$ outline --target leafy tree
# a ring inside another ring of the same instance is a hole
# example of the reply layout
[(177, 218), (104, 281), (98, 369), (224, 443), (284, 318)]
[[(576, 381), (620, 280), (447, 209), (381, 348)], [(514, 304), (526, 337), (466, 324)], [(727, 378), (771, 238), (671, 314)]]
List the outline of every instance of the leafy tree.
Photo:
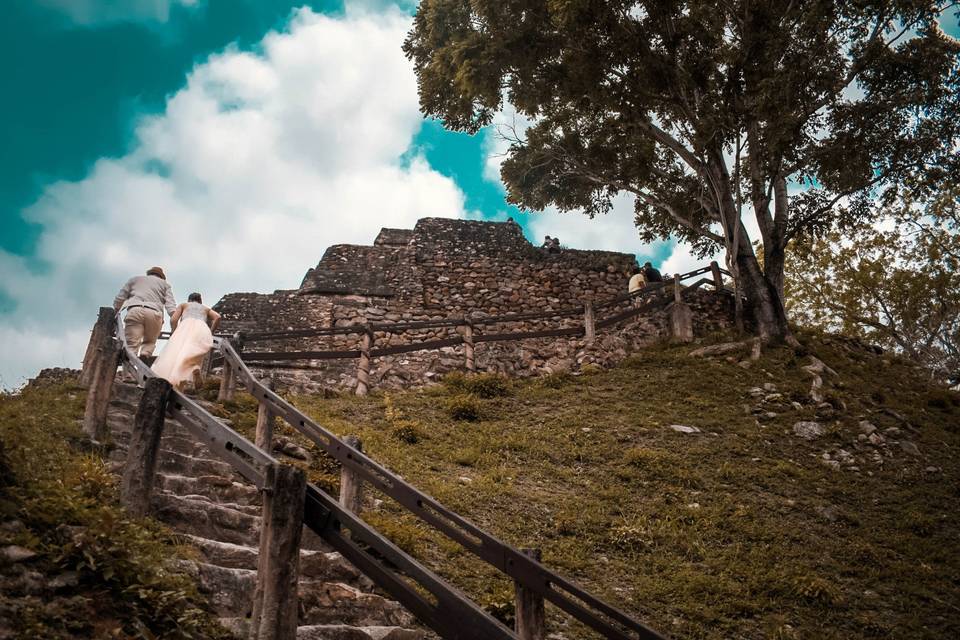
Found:
[(958, 191), (945, 192), (923, 216), (918, 216), (911, 206), (892, 213), (880, 228), (866, 227), (845, 238), (834, 232), (809, 242), (799, 242), (786, 264), (786, 302), (790, 312), (812, 326), (864, 338), (905, 355), (929, 368), (937, 378), (960, 381), (960, 213), (958, 209)]
[[(501, 172), (511, 202), (525, 209), (582, 210), (591, 216), (609, 211), (612, 197), (621, 191), (635, 195), (635, 218), (642, 240), (673, 237), (690, 243), (701, 257), (725, 247), (728, 265), (742, 286), (762, 338), (790, 338), (782, 298), (784, 259), (792, 238), (849, 226), (870, 218), (877, 203), (889, 202), (905, 190), (920, 199), (935, 185), (960, 172), (956, 151), (960, 138), (960, 43), (942, 33), (937, 20), (956, 3), (815, 0), (804, 2), (622, 0), (422, 0), (403, 50), (416, 65), (422, 110), (455, 130), (474, 132), (491, 123), (507, 101), (533, 125), (513, 140)], [(744, 224), (746, 214), (755, 217), (765, 258), (761, 268)]]

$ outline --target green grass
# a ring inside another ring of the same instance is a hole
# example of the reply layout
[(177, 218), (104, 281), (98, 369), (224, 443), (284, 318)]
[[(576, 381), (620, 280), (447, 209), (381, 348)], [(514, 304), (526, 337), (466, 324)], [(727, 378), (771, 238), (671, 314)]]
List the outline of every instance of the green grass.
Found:
[[(785, 349), (770, 350), (748, 371), (722, 359), (693, 359), (685, 347), (658, 347), (633, 356), (616, 369), (577, 376), (559, 374), (523, 382), (510, 381), (489, 398), (469, 394), (478, 405), (478, 420), (468, 421), (451, 416), (450, 405), (469, 391), (462, 379), (418, 391), (328, 398), (296, 397), (292, 401), (336, 433), (360, 435), (369, 454), (450, 507), (516, 547), (541, 547), (545, 562), (609, 601), (677, 638), (940, 638), (960, 635), (960, 603), (957, 498), (960, 401), (955, 393), (931, 387), (920, 373), (894, 358), (878, 357), (845, 342), (806, 337), (809, 348), (841, 375), (825, 388), (840, 411), (824, 421), (828, 434), (813, 442), (801, 441), (790, 432), (795, 421), (818, 419), (808, 396), (810, 377), (799, 368), (809, 361)], [(512, 616), (511, 584), (387, 500), (365, 518), (506, 620)], [(883, 410), (898, 412), (919, 432), (909, 436), (924, 454), (917, 460), (899, 451), (879, 465), (864, 459), (859, 472), (831, 470), (821, 462), (821, 453), (842, 447), (865, 459), (870, 447), (855, 448), (859, 420), (868, 419), (882, 429), (903, 425)], [(776, 418), (759, 421), (745, 411), (749, 389), (772, 381), (785, 398)], [(551, 627), (580, 638), (577, 626), (560, 627), (562, 616), (550, 607)], [(692, 437), (665, 428), (673, 424), (696, 426), (704, 433)], [(417, 434), (415, 439), (396, 437), (408, 429)]]
[(164, 567), (165, 560), (186, 550), (178, 547), (176, 538), (155, 521), (129, 519), (117, 503), (116, 487), (98, 455), (84, 452), (86, 440), (78, 427), (83, 411), (85, 392), (70, 382), (30, 385), (17, 395), (0, 395), (0, 546), (17, 545), (33, 550), (37, 556), (25, 562), (0, 567), (0, 628), (18, 638), (227, 638), (189, 578), (170, 574)]
[[(825, 639), (960, 637), (960, 518), (955, 507), (959, 494), (960, 396), (929, 384), (923, 374), (896, 358), (876, 355), (844, 340), (805, 336), (802, 342), (840, 376), (825, 379), (825, 391), (834, 408), (829, 418), (809, 401), (810, 377), (800, 369), (809, 361), (787, 349), (768, 349), (748, 370), (724, 359), (690, 359), (688, 347), (659, 347), (635, 355), (615, 369), (580, 375), (561, 373), (525, 381), (456, 375), (443, 384), (408, 392), (374, 392), (371, 396), (291, 397), (292, 402), (337, 434), (358, 434), (370, 455), (440, 501), (513, 546), (541, 548), (545, 562), (599, 596), (675, 638), (714, 639), (736, 638)], [(512, 584), (381, 495), (382, 503), (363, 517), (505, 621), (513, 616)], [(896, 448), (878, 464), (858, 437), (860, 420), (869, 420), (882, 431), (895, 426), (922, 451), (917, 459)], [(340, 470), (332, 459), (284, 424), (276, 436), (295, 440), (311, 452), (313, 460), (301, 463), (311, 480), (336, 495)], [(53, 395), (18, 401), (53, 408), (52, 397), (74, 397), (69, 417), (36, 413), (31, 429), (69, 422), (79, 414), (80, 393), (65, 387), (44, 391)], [(234, 402), (217, 408), (240, 432), (253, 436), (257, 403), (240, 393)], [(772, 381), (783, 398), (773, 418), (754, 418), (749, 390)], [(571, 639), (592, 637), (548, 604), (549, 627)], [(860, 472), (824, 466), (821, 455), (841, 448), (856, 455)], [(794, 421), (819, 420), (827, 428), (820, 440), (804, 441), (791, 434)], [(477, 406), (475, 420), (457, 419), (449, 412), (453, 399), (465, 397)], [(702, 433), (690, 436), (668, 429), (674, 423), (698, 427)], [(57, 437), (76, 438), (75, 427), (67, 425)]]

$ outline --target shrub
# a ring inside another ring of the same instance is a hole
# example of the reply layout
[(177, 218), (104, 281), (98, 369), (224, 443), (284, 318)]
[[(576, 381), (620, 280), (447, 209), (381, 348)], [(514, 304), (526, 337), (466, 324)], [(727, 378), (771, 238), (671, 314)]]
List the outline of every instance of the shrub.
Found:
[(452, 372), (444, 376), (443, 383), (451, 392), (469, 394), (486, 399), (506, 396), (509, 391), (509, 383), (505, 376), (495, 373), (465, 374), (461, 372)]
[(828, 605), (836, 605), (841, 599), (839, 590), (835, 585), (825, 579), (813, 574), (796, 574), (787, 578), (787, 592), (792, 596), (813, 603), (818, 603)]
[(424, 438), (423, 434), (416, 422), (406, 420), (396, 422), (391, 431), (391, 435), (396, 439), (407, 444), (416, 444)]
[(475, 396), (470, 394), (459, 394), (452, 397), (447, 401), (446, 410), (449, 416), (455, 420), (468, 421), (476, 421), (480, 419), (481, 415), (481, 408), (479, 399)]
[(572, 380), (572, 376), (569, 371), (564, 370), (550, 373), (539, 378), (538, 381), (539, 385), (551, 389), (559, 389)]

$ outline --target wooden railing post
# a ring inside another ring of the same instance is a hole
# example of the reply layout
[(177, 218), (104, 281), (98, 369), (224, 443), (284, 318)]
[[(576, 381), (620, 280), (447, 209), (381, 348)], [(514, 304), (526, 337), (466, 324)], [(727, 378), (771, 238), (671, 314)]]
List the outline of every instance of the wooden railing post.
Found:
[(595, 320), (595, 312), (591, 301), (586, 301), (584, 304), (584, 336), (586, 344), (593, 344), (596, 335)]
[(121, 480), (121, 500), (128, 512), (137, 517), (144, 517), (149, 511), (158, 459), (158, 455), (170, 393), (172, 388), (167, 380), (160, 378), (150, 378), (146, 383), (134, 420), (126, 459)]
[(298, 600), (297, 589), (299, 569), (300, 543), (302, 533), (306, 483), (304, 472), (296, 467), (275, 463), (268, 466), (266, 470), (256, 588), (249, 630), (250, 640), (295, 640), (298, 621)]
[[(341, 471), (339, 501), (341, 505), (352, 513), (359, 514), (362, 509), (362, 479), (354, 470), (350, 469), (346, 466), (342, 466)], [(343, 438), (344, 443), (359, 452), (363, 452), (362, 442), (356, 435), (349, 435)]]
[(105, 337), (113, 338), (116, 328), (116, 311), (110, 307), (100, 307), (97, 320), (92, 331), (85, 354), (83, 358), (79, 384), (84, 387), (89, 387), (94, 377), (101, 346), (103, 345)]
[[(523, 586), (515, 580), (515, 631), (520, 640), (545, 640), (546, 634), (544, 599), (542, 595)], [(523, 549), (522, 552), (538, 562), (542, 559), (540, 549)]]
[(101, 335), (101, 341), (96, 351), (94, 371), (89, 384), (83, 421), (83, 430), (91, 439), (97, 442), (104, 442), (109, 435), (106, 419), (113, 385), (121, 355), (121, 345), (114, 337), (112, 333), (106, 333)]
[[(257, 447), (267, 452), (271, 451), (274, 426), (274, 418), (265, 399), (261, 399), (259, 403), (255, 435), (255, 443)], [(274, 385), (272, 379), (266, 378), (260, 383), (268, 389), (272, 390)]]
[(364, 332), (361, 340), (360, 351), (360, 357), (358, 361), (356, 395), (362, 396), (367, 394), (369, 389), (370, 353), (373, 342), (373, 334), (369, 327), (364, 327)]
[(719, 265), (716, 261), (711, 261), (710, 266), (712, 274), (713, 282), (715, 289), (719, 291), (723, 289), (723, 280)]
[(225, 356), (222, 367), (222, 374), (220, 387), (218, 393), (217, 402), (223, 402), (232, 401), (234, 392), (234, 370), (229, 360)]
[(466, 367), (469, 372), (476, 372), (474, 337), (474, 329), (472, 321), (468, 318), (464, 318), (464, 332), (463, 336), (465, 356), (466, 363)]

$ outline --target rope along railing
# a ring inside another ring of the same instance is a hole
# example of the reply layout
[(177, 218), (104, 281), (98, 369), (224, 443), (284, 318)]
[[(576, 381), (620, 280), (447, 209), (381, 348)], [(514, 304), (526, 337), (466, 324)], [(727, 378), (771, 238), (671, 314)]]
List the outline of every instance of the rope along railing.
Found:
[[(317, 328), (235, 334), (234, 339), (238, 347), (244, 348), (243, 360), (262, 368), (290, 366), (293, 362), (348, 359), (359, 359), (357, 375), (357, 393), (363, 395), (369, 388), (370, 359), (419, 351), (464, 345), (467, 370), (475, 371), (474, 344), (512, 341), (538, 338), (583, 336), (592, 339), (595, 330), (612, 327), (632, 318), (681, 300), (683, 293), (697, 289), (704, 284), (711, 284), (716, 291), (724, 290), (723, 275), (731, 276), (714, 261), (708, 266), (677, 275), (662, 282), (652, 283), (636, 291), (594, 304), (588, 304), (551, 311), (509, 314), (476, 318), (463, 317), (412, 322), (376, 323), (330, 328)], [(360, 343), (356, 349), (280, 351), (250, 351), (245, 348), (258, 343), (304, 338), (345, 336), (360, 335)], [(444, 338), (378, 347), (374, 347), (375, 333), (398, 334), (403, 332), (439, 328), (463, 330), (456, 335)], [(575, 319), (584, 318), (577, 326), (480, 334), (476, 330), (480, 327), (521, 322)], [(595, 314), (599, 311), (606, 311), (625, 304), (629, 307), (597, 321)], [(680, 283), (709, 273), (713, 275), (684, 286)], [(669, 295), (669, 288), (674, 288), (674, 296)]]
[[(102, 308), (83, 367), (91, 369), (84, 425), (92, 439), (101, 442), (107, 440), (106, 410), (118, 364), (145, 389), (135, 421), (130, 450), (134, 452), (138, 425), (151, 423), (141, 415), (153, 411), (153, 422), (162, 429), (164, 413), (172, 417), (245, 478), (268, 492), (285, 485), (276, 481), (285, 471), (299, 474), (300, 494), (294, 494), (293, 503), (300, 502), (293, 518), (276, 517), (271, 511), (284, 503), (277, 494), (265, 500), (260, 555), (272, 557), (289, 545), (273, 544), (273, 536), (285, 535), (267, 526), (267, 522), (286, 522), (287, 534), (299, 541), (300, 520), (442, 638), (468, 640), (533, 638), (528, 629), (514, 633), (456, 589), (319, 488), (304, 481), (301, 471), (278, 464), (277, 460), (214, 417), (199, 404), (155, 375), (126, 344), (119, 317)], [(229, 372), (264, 406), (263, 416), (279, 416), (341, 463), (343, 470), (372, 485), (487, 564), (515, 580), (519, 598), (540, 600), (540, 614), (523, 618), (542, 621), (542, 603), (544, 598), (604, 637), (616, 640), (665, 638), (657, 632), (545, 567), (538, 560), (503, 542), (437, 502), (309, 418), (255, 378), (228, 339), (215, 338), (215, 347), (224, 357), (224, 379)], [(267, 630), (262, 636), (293, 638), (281, 612), (291, 607), (264, 606), (262, 602), (295, 599), (289, 578), (275, 579), (270, 563), (261, 560), (254, 613), (268, 618), (255, 621), (256, 629), (287, 626), (286, 635)], [(152, 444), (152, 454), (127, 458), (122, 492), (131, 502), (148, 503), (159, 444), (159, 435), (139, 438)], [(163, 403), (147, 402), (159, 385), (167, 386)], [(296, 566), (296, 555), (279, 561), (288, 565)]]

